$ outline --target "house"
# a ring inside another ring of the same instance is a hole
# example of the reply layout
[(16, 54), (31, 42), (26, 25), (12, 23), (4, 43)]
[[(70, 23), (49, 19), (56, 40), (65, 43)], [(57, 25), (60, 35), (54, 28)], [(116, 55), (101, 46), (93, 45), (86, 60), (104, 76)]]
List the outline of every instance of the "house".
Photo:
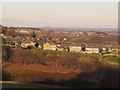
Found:
[(9, 38), (5, 38), (5, 43), (10, 46), (13, 47), (20, 46), (20, 44), (21, 40), (19, 38), (7, 37)]
[(42, 48), (41, 45), (38, 45), (38, 48), (41, 49)]
[(86, 53), (92, 53), (90, 54), (95, 53), (99, 53), (99, 47), (86, 47), (85, 50)]
[(31, 41), (25, 41), (21, 43), (21, 47), (23, 48), (27, 48), (29, 46), (35, 46), (36, 43)]
[(8, 37), (3, 34), (1, 34), (0, 37), (4, 38), (5, 39)]
[(37, 48), (41, 49), (42, 48), (40, 44), (39, 43), (35, 43), (34, 47), (35, 45), (35, 48)]
[(0, 36), (1, 37), (3, 37), (5, 35), (1, 33)]
[(64, 47), (59, 44), (56, 45), (57, 49), (55, 50), (60, 51), (64, 51)]
[(115, 47), (117, 46), (113, 46), (113, 47), (108, 48), (108, 52), (114, 53), (118, 53), (119, 51), (119, 46)]
[(81, 46), (70, 46), (69, 50), (71, 51), (69, 52), (81, 52)]
[(46, 50), (57, 50), (57, 46), (53, 44), (46, 43), (43, 45), (43, 49)]
[(103, 47), (102, 49), (102, 53), (106, 53), (111, 52), (111, 49), (108, 47)]

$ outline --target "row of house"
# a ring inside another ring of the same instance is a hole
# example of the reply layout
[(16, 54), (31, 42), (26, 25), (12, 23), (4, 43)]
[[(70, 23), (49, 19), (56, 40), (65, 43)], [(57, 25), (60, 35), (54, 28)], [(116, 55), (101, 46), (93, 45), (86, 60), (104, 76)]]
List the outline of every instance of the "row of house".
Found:
[[(88, 53), (103, 53), (112, 52), (110, 51), (114, 50), (118, 51), (119, 50), (114, 48), (112, 49), (113, 48), (104, 47), (100, 48), (102, 47), (91, 46), (93, 47), (88, 46), (84, 47), (78, 46), (70, 46), (68, 50), (65, 51), (75, 52)], [(64, 51), (65, 49), (64, 48), (60, 48), (60, 46), (52, 44), (46, 43), (43, 45), (43, 49), (46, 50), (53, 50)]]
[(77, 52), (90, 53), (100, 53), (100, 48), (98, 47), (86, 47), (82, 48), (81, 46), (70, 46), (70, 52)]
[[(46, 50), (50, 50), (57, 51), (55, 50), (60, 51), (66, 51), (75, 52), (88, 53), (102, 53), (111, 52), (113, 50), (117, 51), (119, 50), (114, 48), (112, 49), (113, 48), (109, 48), (107, 47), (108, 48), (104, 47), (100, 48), (101, 47), (91, 46), (93, 47), (88, 46), (84, 47), (80, 46), (69, 46), (69, 48), (60, 47), (62, 46), (60, 45), (56, 45), (53, 43), (46, 43), (44, 44), (43, 45), (43, 49)], [(36, 43), (34, 42), (28, 42), (30, 43), (26, 42), (28, 43), (22, 42), (21, 45), (22, 48), (27, 48), (29, 46), (36, 46)], [(37, 48), (42, 48), (42, 46), (41, 45), (37, 45)]]

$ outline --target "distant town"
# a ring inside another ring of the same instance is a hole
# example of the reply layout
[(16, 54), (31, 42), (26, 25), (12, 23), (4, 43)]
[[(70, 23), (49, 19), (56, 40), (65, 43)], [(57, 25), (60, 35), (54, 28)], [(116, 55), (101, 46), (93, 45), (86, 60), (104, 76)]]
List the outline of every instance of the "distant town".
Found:
[(119, 48), (118, 41), (118, 36), (120, 35), (117, 31), (106, 29), (102, 29), (97, 31), (97, 29), (89, 29), (84, 31), (84, 27), (83, 29), (81, 28), (77, 29), (71, 28), (49, 28), (45, 27), (41, 28), (21, 27), (12, 27), (2, 26), (1, 24), (2, 32), (0, 33), (0, 37), (2, 37), (2, 43), (5, 45), (7, 45), (13, 48), (20, 47), (24, 49), (33, 49), (37, 48), (45, 50), (62, 51), (76, 52), (85, 53), (90, 53), (90, 54), (94, 53), (101, 54), (108, 53), (112, 53), (117, 54), (119, 51), (118, 46)]

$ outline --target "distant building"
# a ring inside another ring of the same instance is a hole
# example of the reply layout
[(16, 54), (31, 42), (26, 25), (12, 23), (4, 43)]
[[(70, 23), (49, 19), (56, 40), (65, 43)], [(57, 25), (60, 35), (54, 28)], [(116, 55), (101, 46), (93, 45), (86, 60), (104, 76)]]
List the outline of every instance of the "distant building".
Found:
[(90, 36), (95, 35), (97, 35), (96, 32), (92, 32), (94, 31), (90, 32), (88, 32), (86, 33)]
[(56, 45), (47, 43), (46, 42), (43, 46), (43, 49), (46, 50), (57, 50), (57, 49)]
[(81, 52), (81, 46), (70, 46), (70, 52)]
[(30, 34), (32, 32), (31, 29), (20, 29), (18, 30), (17, 31), (17, 32), (22, 33)]

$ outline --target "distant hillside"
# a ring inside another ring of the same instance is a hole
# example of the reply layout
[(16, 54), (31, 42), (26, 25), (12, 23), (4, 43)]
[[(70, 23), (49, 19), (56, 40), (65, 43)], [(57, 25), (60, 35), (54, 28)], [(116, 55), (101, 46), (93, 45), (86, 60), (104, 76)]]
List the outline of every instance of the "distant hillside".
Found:
[(38, 27), (41, 28), (49, 30), (53, 30), (64, 31), (83, 31), (84, 32), (91, 31), (104, 32), (118, 32), (118, 29), (116, 28), (68, 28), (54, 27)]
[(86, 32), (87, 31), (91, 31), (104, 32), (117, 32), (119, 30), (116, 28), (64, 28), (64, 30), (69, 31), (82, 31)]
[[(56, 27), (17, 27), (19, 26), (13, 28), (29, 29), (32, 29), (35, 30), (33, 29), (37, 30), (35, 29), (40, 30), (42, 29), (43, 30), (47, 30), (50, 31), (48, 30), (59, 31), (69, 31), (67, 32), (72, 31), (79, 31), (86, 32), (90, 31), (103, 32), (116, 32), (117, 34), (118, 30), (117, 28), (70, 28)], [(5, 25), (0, 25), (0, 27), (1, 27)]]

